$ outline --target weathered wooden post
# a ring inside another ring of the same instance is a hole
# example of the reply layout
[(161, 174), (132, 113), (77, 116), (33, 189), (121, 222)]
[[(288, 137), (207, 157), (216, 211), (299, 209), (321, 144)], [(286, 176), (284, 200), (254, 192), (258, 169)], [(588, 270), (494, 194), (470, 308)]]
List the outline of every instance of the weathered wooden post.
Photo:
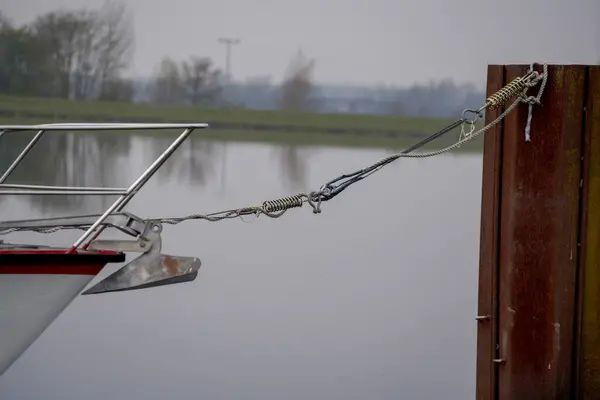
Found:
[[(477, 365), (477, 399), (551, 399), (600, 398), (600, 67), (576, 65), (551, 65), (541, 106), (534, 106), (531, 124), (531, 141), (524, 140), (529, 106), (523, 103), (486, 134), (484, 147), (479, 282)], [(528, 65), (489, 66), (487, 92), (491, 95), (513, 79), (526, 73)], [(493, 121), (503, 110), (486, 112), (486, 122)]]

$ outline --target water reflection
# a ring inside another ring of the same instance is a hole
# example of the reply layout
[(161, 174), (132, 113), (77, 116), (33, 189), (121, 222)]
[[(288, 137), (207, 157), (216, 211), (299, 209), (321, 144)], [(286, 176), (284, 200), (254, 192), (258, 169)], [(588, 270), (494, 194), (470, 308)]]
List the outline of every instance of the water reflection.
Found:
[[(192, 134), (176, 151), (171, 157), (158, 171), (155, 176), (157, 180), (165, 182), (175, 179), (184, 184), (197, 186), (201, 187), (207, 185), (214, 176), (217, 169), (216, 163), (223, 155), (224, 143), (222, 142), (203, 139)], [(156, 136), (150, 140), (145, 140), (144, 145), (151, 147), (144, 160), (144, 165), (149, 165), (161, 155), (174, 140), (176, 136), (170, 135)]]
[[(143, 171), (163, 153), (176, 137), (176, 133), (144, 135), (128, 133), (85, 133), (49, 132), (44, 135), (8, 179), (6, 183), (70, 186), (128, 187)], [(170, 159), (158, 170), (153, 179), (162, 184), (175, 181), (195, 187), (203, 187), (209, 185), (213, 179), (220, 178), (220, 194), (226, 193), (227, 177), (227, 143), (191, 135), (176, 151)], [(60, 212), (76, 209), (86, 212), (99, 212), (108, 207), (114, 200), (114, 196), (27, 196), (19, 196), (39, 212)], [(275, 156), (281, 180), (288, 189), (297, 190), (306, 186), (306, 160), (312, 150), (291, 145), (275, 146), (272, 151)], [(36, 132), (8, 133), (0, 139), (0, 170), (6, 170)], [(7, 195), (0, 198), (0, 204), (7, 200)]]
[[(235, 219), (216, 223), (197, 221), (164, 227), (163, 252), (200, 257), (203, 263), (197, 280), (190, 284), (112, 295), (79, 297), (0, 379), (0, 399), (183, 399), (388, 399), (392, 398), (463, 399), (474, 397), (477, 279), (481, 169), (481, 155), (448, 155), (422, 160), (401, 160), (373, 175), (324, 206), (323, 214), (313, 215), (307, 207), (294, 210), (281, 219), (258, 218), (246, 223)], [(164, 169), (127, 208), (139, 216), (175, 216), (247, 205), (289, 193), (288, 184), (316, 188), (331, 178), (375, 162), (390, 152), (380, 150), (342, 149), (293, 149), (265, 144), (213, 143), (196, 141), (182, 146)], [(129, 151), (117, 156), (123, 136), (114, 137), (113, 151), (102, 147), (91, 134), (68, 138), (56, 153), (38, 166), (36, 160), (21, 170), (37, 170), (46, 180), (28, 178), (34, 183), (83, 183), (96, 186), (103, 178), (108, 185), (129, 184), (171, 141), (163, 136), (130, 136)], [(2, 208), (3, 215), (31, 215), (38, 203), (6, 201)], [(227, 197), (218, 193), (224, 175), (218, 174), (223, 161), (227, 169)], [(19, 241), (39, 243), (52, 235), (22, 235)], [(55, 169), (42, 170), (55, 164), (64, 169), (57, 178)], [(63, 231), (55, 239), (72, 243)], [(93, 283), (117, 268), (111, 265)], [(74, 152), (87, 167), (75, 165)], [(83, 212), (85, 202), (69, 213)]]
[[(47, 132), (36, 144), (9, 177), (5, 183), (69, 186), (123, 186), (127, 184), (126, 179), (119, 172), (119, 168), (131, 151), (131, 135), (125, 135), (90, 133)], [(109, 199), (98, 196), (89, 197), (83, 196), (20, 196), (42, 212), (53, 211), (61, 211), (83, 207), (98, 210), (106, 205)], [(0, 170), (5, 171), (31, 139), (36, 132), (6, 133), (0, 140)], [(3, 196), (0, 201), (6, 200)]]
[(307, 187), (307, 159), (312, 153), (314, 149), (293, 145), (282, 145), (274, 148), (273, 151), (279, 167), (283, 183), (289, 189), (294, 191), (307, 190), (306, 185)]

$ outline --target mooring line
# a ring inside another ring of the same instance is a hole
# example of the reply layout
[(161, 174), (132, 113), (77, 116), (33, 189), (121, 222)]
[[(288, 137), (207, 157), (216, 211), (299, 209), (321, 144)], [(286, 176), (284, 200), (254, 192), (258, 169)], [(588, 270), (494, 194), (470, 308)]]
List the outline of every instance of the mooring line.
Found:
[[(541, 104), (541, 98), (547, 85), (548, 71), (547, 63), (544, 63), (542, 73), (535, 71), (532, 64), (529, 71), (523, 76), (516, 78), (497, 92), (487, 98), (485, 104), (477, 110), (466, 109), (460, 118), (447, 126), (396, 154), (386, 157), (370, 166), (348, 174), (344, 174), (323, 184), (319, 190), (308, 193), (302, 193), (263, 202), (262, 205), (222, 211), (209, 214), (191, 214), (183, 217), (169, 218), (154, 218), (145, 220), (175, 225), (188, 220), (204, 220), (212, 222), (252, 215), (258, 216), (262, 214), (272, 218), (278, 218), (285, 214), (289, 209), (302, 207), (304, 203), (308, 203), (312, 208), (315, 214), (320, 213), (322, 203), (330, 200), (355, 183), (371, 175), (399, 158), (426, 158), (440, 155), (459, 147), (486, 132), (502, 120), (509, 114), (521, 103), (527, 103), (529, 107), (529, 122), (533, 106)], [(461, 134), (457, 142), (441, 149), (422, 153), (414, 152), (436, 139), (461, 126)], [(482, 119), (486, 110), (493, 110), (505, 104), (517, 95), (515, 100), (504, 112), (490, 123), (475, 131), (475, 125), (478, 120)], [(58, 226), (51, 228), (11, 228), (0, 231), (0, 236), (22, 230), (44, 233), (51, 233), (64, 229), (88, 229), (84, 227), (66, 227)], [(536, 86), (541, 82), (540, 88), (536, 96), (528, 96), (526, 91)], [(530, 141), (528, 125), (526, 131), (526, 140)], [(470, 127), (469, 132), (464, 131), (466, 126)], [(472, 114), (473, 118), (468, 118), (468, 114)]]

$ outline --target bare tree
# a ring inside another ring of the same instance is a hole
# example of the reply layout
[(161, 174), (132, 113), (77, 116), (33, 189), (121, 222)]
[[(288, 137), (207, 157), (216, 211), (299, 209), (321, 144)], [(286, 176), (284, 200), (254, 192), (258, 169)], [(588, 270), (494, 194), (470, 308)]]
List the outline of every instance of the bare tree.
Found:
[(99, 31), (98, 14), (95, 12), (81, 12), (77, 17), (77, 22), (78, 30), (73, 43), (73, 64), (70, 71), (72, 88), (72, 96), (77, 99), (84, 99), (92, 97), (94, 94), (96, 83), (96, 70), (98, 63), (98, 35)]
[(220, 83), (221, 72), (217, 69), (213, 67), (213, 63), (210, 59), (202, 57), (191, 57), (188, 60), (178, 63), (168, 57), (164, 57), (158, 65), (152, 82), (150, 100), (155, 103), (162, 104), (172, 104), (213, 105), (217, 104), (222, 89)]
[(218, 99), (222, 89), (219, 82), (221, 75), (221, 71), (213, 67), (212, 61), (208, 58), (192, 56), (189, 60), (181, 62), (181, 71), (183, 84), (186, 89), (187, 98), (189, 103), (193, 105), (214, 105)]
[[(6, 68), (10, 68), (16, 77), (13, 81), (27, 82), (27, 93), (32, 93), (32, 87), (36, 95), (81, 99), (85, 98), (114, 96), (114, 88), (123, 84), (120, 74), (130, 61), (133, 38), (128, 12), (122, 4), (107, 0), (103, 7), (98, 10), (65, 10), (61, 9), (47, 13), (38, 17), (30, 24), (14, 29), (7, 19), (0, 13), (0, 32), (3, 36), (0, 45), (5, 56), (3, 62)], [(21, 82), (18, 87), (25, 86)]]
[(281, 108), (285, 110), (311, 110), (313, 106), (311, 99), (312, 90), (313, 90), (312, 76), (315, 64), (314, 60), (308, 60), (302, 51), (303, 50), (299, 50), (288, 66), (281, 89)]
[(0, 31), (2, 31), (13, 28), (12, 27), (12, 24), (9, 18), (0, 10)]
[(56, 11), (38, 17), (33, 26), (36, 35), (45, 53), (45, 70), (51, 79), (48, 83), (47, 94), (68, 98), (74, 94), (72, 84), (76, 69), (88, 61), (90, 54), (87, 50), (91, 46), (89, 42), (91, 36), (89, 32), (94, 30), (94, 19), (90, 12), (84, 11)]
[(115, 85), (121, 80), (120, 74), (129, 63), (133, 44), (133, 33), (130, 21), (130, 15), (123, 4), (107, 0), (99, 10), (57, 11), (49, 13), (37, 18), (32, 26), (46, 54), (45, 67), (47, 74), (52, 77), (48, 94), (67, 98), (72, 97), (79, 99), (94, 97), (98, 92), (101, 99), (113, 94)]
[(102, 99), (108, 99), (114, 97), (116, 87), (119, 87), (123, 83), (120, 76), (122, 72), (130, 63), (133, 51), (134, 37), (131, 19), (131, 15), (123, 3), (115, 2), (111, 0), (106, 0), (103, 6), (98, 13), (98, 31), (97, 35), (98, 39), (97, 49), (98, 53), (97, 76), (99, 87), (99, 97)]
[(175, 61), (168, 57), (163, 57), (156, 70), (153, 81), (152, 97), (152, 101), (157, 104), (168, 105), (180, 104), (184, 98), (184, 90), (183, 83), (178, 64)]

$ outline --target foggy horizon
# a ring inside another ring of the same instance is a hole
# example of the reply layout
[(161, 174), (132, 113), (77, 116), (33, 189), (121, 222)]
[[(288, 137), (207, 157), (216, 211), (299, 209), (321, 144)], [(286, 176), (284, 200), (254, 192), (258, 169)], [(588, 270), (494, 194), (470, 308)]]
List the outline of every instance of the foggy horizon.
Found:
[[(441, 0), (396, 3), (384, 0), (342, 2), (338, 0), (325, 3), (310, 0), (300, 3), (288, 0), (244, 2), (237, 0), (224, 1), (207, 6), (188, 0), (174, 0), (168, 3), (137, 0), (123, 0), (132, 15), (135, 37), (134, 56), (126, 75), (136, 78), (150, 78), (163, 55), (181, 60), (193, 55), (209, 57), (220, 69), (225, 67), (225, 46), (217, 42), (219, 37), (238, 37), (242, 42), (232, 48), (232, 78), (238, 82), (250, 78), (270, 76), (273, 82), (280, 82), (291, 58), (301, 48), (307, 57), (316, 59), (314, 83), (327, 84), (409, 86), (413, 84), (451, 79), (458, 84), (470, 83), (479, 88), (484, 88), (488, 64), (499, 64), (541, 62), (569, 64), (597, 64), (600, 60), (600, 30), (596, 24), (600, 17), (600, 4), (593, 0), (581, 0), (575, 8), (565, 0), (534, 0), (524, 3), (508, 0), (500, 4), (460, 0), (451, 3)], [(105, 0), (3, 0), (2, 10), (12, 22), (19, 25), (30, 22), (43, 13), (59, 9), (99, 8)]]

